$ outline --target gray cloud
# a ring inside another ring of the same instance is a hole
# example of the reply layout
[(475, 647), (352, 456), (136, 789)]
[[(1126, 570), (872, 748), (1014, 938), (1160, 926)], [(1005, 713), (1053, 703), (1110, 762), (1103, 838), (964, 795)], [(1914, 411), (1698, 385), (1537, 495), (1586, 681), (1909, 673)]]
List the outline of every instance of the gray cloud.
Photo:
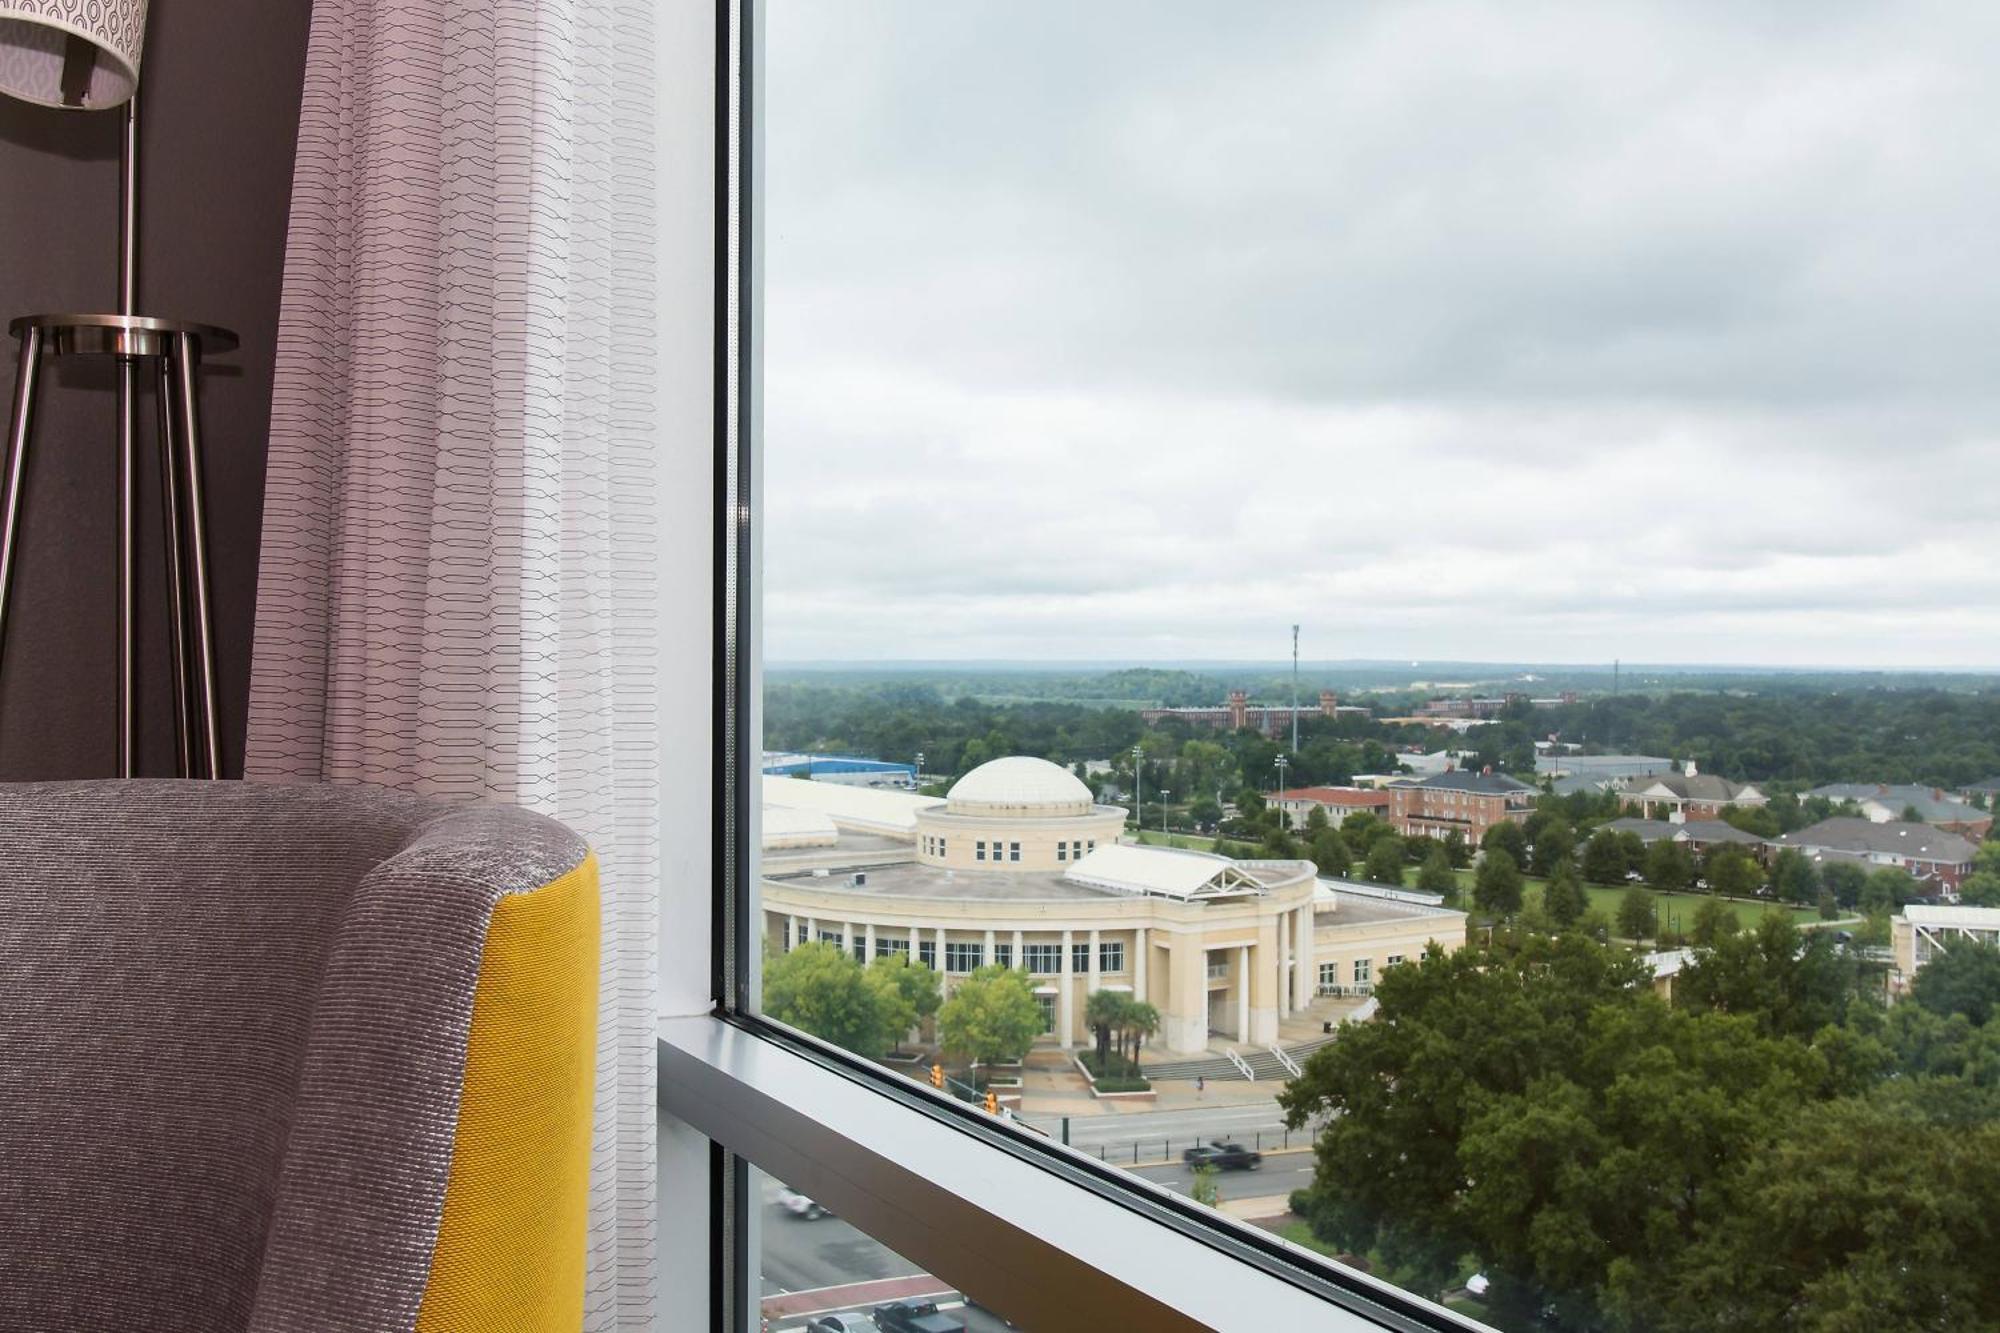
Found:
[(1999, 97), (1984, 74), (2000, 11), (1965, 5), (1444, 4), (772, 2), (767, 83), (767, 632), (774, 657), (1276, 657), (1292, 620), (1307, 622), (1312, 655), (1991, 665), (2000, 660), (1992, 519), (2000, 507), (2000, 396), (1989, 361), (2000, 288)]

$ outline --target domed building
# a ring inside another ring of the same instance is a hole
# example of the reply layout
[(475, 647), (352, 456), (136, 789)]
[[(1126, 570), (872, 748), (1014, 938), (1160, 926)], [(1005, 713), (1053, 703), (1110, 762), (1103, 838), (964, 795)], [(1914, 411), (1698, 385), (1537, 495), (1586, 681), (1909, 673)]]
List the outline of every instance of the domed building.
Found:
[(863, 960), (901, 952), (941, 971), (946, 983), (990, 962), (1029, 973), (1052, 1040), (1066, 1047), (1089, 1041), (1081, 1020), (1086, 997), (1099, 989), (1129, 991), (1161, 1011), (1161, 1042), (1172, 1052), (1199, 1053), (1216, 1037), (1263, 1046), (1276, 1041), (1281, 1020), (1310, 1007), (1321, 993), (1366, 993), (1380, 969), (1417, 956), (1430, 939), (1457, 948), (1466, 938), (1464, 914), (1319, 882), (1310, 861), (1233, 859), (1122, 842), (1126, 810), (1097, 803), (1081, 780), (1047, 760), (1018, 756), (992, 760), (960, 778), (943, 799), (768, 776), (763, 779), (762, 909), (771, 946), (784, 951), (810, 940), (834, 942)]

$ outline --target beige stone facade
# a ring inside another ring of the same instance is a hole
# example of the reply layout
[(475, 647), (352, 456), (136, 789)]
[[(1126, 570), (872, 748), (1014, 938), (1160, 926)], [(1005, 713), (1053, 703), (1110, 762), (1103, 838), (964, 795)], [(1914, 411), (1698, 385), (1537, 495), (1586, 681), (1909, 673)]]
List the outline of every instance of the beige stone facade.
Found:
[[(1087, 996), (1097, 989), (1127, 989), (1154, 1005), (1162, 1016), (1161, 1044), (1173, 1052), (1199, 1052), (1215, 1038), (1264, 1045), (1276, 1040), (1280, 1022), (1324, 992), (1363, 993), (1392, 961), (1415, 961), (1430, 939), (1456, 949), (1465, 939), (1465, 916), (1442, 909), (1322, 886), (1305, 861), (1245, 861), (1117, 843), (1124, 811), (1092, 804), (1081, 783), (1042, 761), (1005, 760), (1007, 782), (974, 782), (985, 770), (967, 776), (943, 803), (912, 796), (909, 840), (846, 829), (834, 846), (767, 846), (762, 879), (762, 907), (769, 946), (779, 952), (813, 939), (833, 942), (863, 959), (904, 952), (941, 970), (947, 987), (977, 966), (997, 962), (1026, 971), (1047, 1012), (1050, 1040), (1067, 1046), (1088, 1042), (1082, 1019)], [(818, 810), (841, 826), (838, 804), (815, 792)], [(1004, 860), (976, 859), (980, 843), (1004, 850)]]

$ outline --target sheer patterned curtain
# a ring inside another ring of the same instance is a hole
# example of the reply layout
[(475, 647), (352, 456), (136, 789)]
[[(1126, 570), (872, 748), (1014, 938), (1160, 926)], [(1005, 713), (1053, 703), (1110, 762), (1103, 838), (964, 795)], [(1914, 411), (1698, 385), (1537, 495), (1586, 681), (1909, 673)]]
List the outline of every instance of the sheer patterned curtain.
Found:
[(653, 676), (659, 634), (651, 499), (654, 495), (651, 0), (315, 0), (292, 209), (267, 488), (248, 744), (247, 775), (263, 780), (365, 780), (432, 794), (510, 800), (554, 815), (587, 836), (601, 856), (605, 907), (587, 1329), (651, 1326), (654, 1271), (655, 993), (658, 764)]

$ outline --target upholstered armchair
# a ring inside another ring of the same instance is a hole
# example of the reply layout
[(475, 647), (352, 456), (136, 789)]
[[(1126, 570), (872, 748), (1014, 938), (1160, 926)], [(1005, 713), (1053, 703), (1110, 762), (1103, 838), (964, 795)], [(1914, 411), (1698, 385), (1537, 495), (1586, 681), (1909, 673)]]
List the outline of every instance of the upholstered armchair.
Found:
[(552, 821), (503, 806), (461, 806), (355, 786), (273, 787), (228, 783), (124, 782), (0, 786), (0, 1328), (110, 1333), (240, 1330), (575, 1330), (581, 1321), (599, 932), (595, 862), (580, 839)]

